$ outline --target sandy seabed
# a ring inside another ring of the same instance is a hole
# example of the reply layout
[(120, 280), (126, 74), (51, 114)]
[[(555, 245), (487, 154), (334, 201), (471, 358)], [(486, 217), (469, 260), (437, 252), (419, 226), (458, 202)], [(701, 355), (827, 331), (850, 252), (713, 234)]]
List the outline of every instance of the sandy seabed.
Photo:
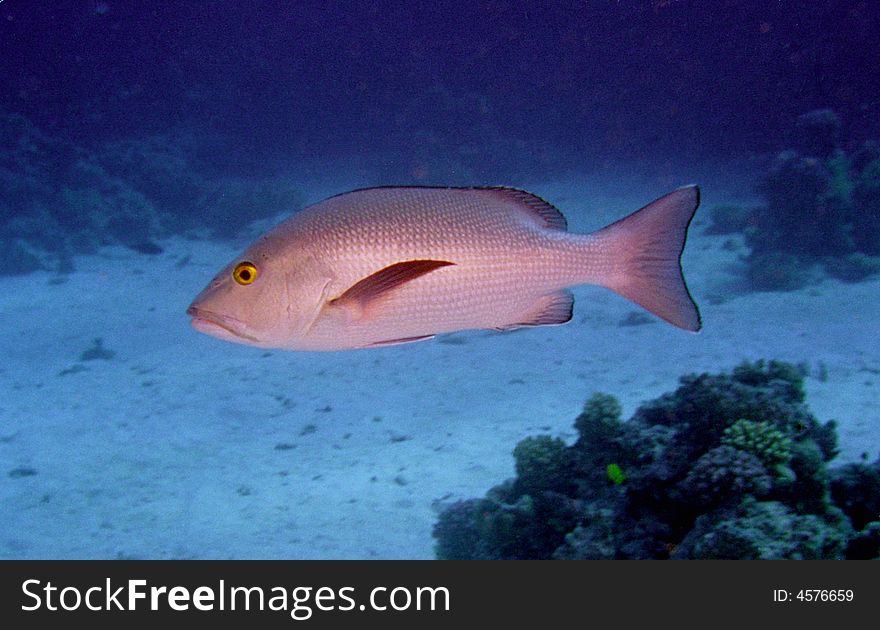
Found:
[[(0, 369), (0, 558), (433, 558), (431, 530), (439, 509), (455, 499), (478, 496), (513, 473), (512, 448), (525, 436), (542, 432), (574, 439), (573, 421), (591, 392), (604, 391), (619, 397), (627, 417), (644, 401), (676, 388), (678, 377), (686, 372), (727, 370), (745, 359), (772, 358), (809, 363), (808, 404), (820, 420), (838, 420), (842, 462), (880, 452), (880, 344), (870, 341), (880, 319), (880, 280), (848, 285), (831, 280), (791, 293), (749, 293), (742, 288), (739, 257), (746, 252), (740, 237), (704, 236), (707, 206), (740, 199), (704, 188), (704, 208), (693, 224), (683, 263), (690, 287), (703, 312), (704, 330), (695, 336), (655, 320), (643, 325), (620, 325), (637, 307), (603, 289), (576, 287), (575, 316), (568, 325), (503, 333), (469, 332), (411, 345), (337, 353), (289, 353), (233, 345), (193, 332), (184, 311), (190, 300), (238, 250), (229, 244), (177, 238), (163, 242), (164, 253), (152, 257), (115, 247), (77, 260), (77, 270), (62, 280), (48, 273), (0, 278), (0, 352), (5, 359)], [(623, 190), (555, 182), (530, 187), (564, 211), (574, 232), (587, 232), (624, 215), (667, 191), (658, 187)], [(97, 337), (113, 357), (82, 361)]]

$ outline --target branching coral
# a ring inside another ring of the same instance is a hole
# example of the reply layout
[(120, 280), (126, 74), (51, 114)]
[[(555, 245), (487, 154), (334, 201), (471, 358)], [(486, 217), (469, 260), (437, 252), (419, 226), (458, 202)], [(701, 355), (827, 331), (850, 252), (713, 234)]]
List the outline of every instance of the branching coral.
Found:
[(770, 423), (765, 421), (756, 422), (744, 419), (740, 419), (724, 430), (721, 441), (722, 444), (750, 453), (757, 457), (763, 465), (772, 470), (779, 466), (788, 464), (791, 458), (791, 441)]

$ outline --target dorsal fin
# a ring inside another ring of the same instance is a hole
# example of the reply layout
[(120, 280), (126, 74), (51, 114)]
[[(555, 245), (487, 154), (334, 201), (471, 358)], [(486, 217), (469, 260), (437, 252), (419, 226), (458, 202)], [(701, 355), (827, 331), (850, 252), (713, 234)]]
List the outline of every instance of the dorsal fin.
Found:
[(432, 260), (412, 260), (393, 264), (373, 273), (350, 287), (338, 297), (329, 302), (335, 305), (357, 305), (360, 309), (364, 309), (372, 302), (408, 282), (437, 269), (454, 264), (448, 261)]
[(496, 194), (503, 199), (513, 202), (522, 213), (534, 221), (541, 227), (563, 231), (568, 231), (567, 221), (562, 213), (554, 206), (545, 200), (534, 194), (524, 190), (505, 186), (441, 186), (423, 185), (419, 186), (401, 185), (366, 187), (334, 195), (327, 199), (331, 199), (369, 191), (386, 190), (420, 190), (475, 191), (484, 191)]
[(534, 194), (524, 190), (509, 187), (497, 186), (490, 187), (480, 187), (479, 190), (491, 191), (509, 200), (513, 201), (537, 220), (542, 227), (563, 231), (567, 231), (567, 221), (562, 213), (554, 206), (545, 200)]

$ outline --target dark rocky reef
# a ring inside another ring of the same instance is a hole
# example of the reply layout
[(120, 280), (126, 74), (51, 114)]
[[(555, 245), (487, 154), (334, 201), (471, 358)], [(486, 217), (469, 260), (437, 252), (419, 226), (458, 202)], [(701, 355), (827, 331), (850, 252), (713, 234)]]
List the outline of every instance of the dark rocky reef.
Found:
[(764, 207), (746, 209), (728, 206), (713, 209), (708, 233), (725, 233), (743, 231), (751, 251), (745, 260), (750, 284), (755, 290), (782, 291), (798, 289), (816, 280), (820, 271), (846, 282), (858, 282), (880, 272), (880, 149), (875, 142), (867, 142), (858, 151), (847, 153), (841, 146), (841, 122), (833, 111), (818, 110), (802, 115), (798, 121), (795, 148), (779, 153), (758, 185), (758, 190), (767, 203)]
[(0, 113), (0, 243), (15, 264), (4, 265), (0, 274), (20, 274), (43, 268), (63, 272), (71, 270), (75, 254), (92, 253), (103, 245), (122, 245), (144, 254), (156, 254), (162, 251), (156, 239), (196, 229), (210, 236), (227, 237), (243, 231), (251, 221), (289, 211), (302, 207), (302, 197), (289, 183), (276, 179), (248, 180), (211, 178), (202, 174), (188, 157), (196, 151), (184, 138), (155, 137), (106, 143), (89, 149), (46, 134), (20, 115)]
[(620, 404), (610, 395), (594, 394), (575, 423), (579, 438), (572, 446), (548, 435), (525, 438), (514, 450), (517, 476), (491, 489), (485, 497), (455, 502), (442, 512), (434, 530), (438, 559), (518, 559), (811, 558), (822, 559), (878, 557), (880, 526), (880, 462), (828, 468), (837, 453), (835, 421), (819, 423), (805, 403), (802, 373), (795, 366), (775, 360), (741, 364), (729, 373), (682, 376), (678, 389), (642, 405), (627, 423), (622, 421)]

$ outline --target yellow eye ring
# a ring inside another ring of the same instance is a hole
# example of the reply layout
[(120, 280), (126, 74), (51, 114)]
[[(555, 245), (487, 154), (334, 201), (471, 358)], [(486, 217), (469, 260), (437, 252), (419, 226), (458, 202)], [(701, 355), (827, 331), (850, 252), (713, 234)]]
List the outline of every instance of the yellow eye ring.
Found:
[(252, 262), (244, 261), (237, 264), (232, 273), (233, 278), (239, 285), (247, 285), (251, 284), (257, 279), (258, 272), (256, 267)]

